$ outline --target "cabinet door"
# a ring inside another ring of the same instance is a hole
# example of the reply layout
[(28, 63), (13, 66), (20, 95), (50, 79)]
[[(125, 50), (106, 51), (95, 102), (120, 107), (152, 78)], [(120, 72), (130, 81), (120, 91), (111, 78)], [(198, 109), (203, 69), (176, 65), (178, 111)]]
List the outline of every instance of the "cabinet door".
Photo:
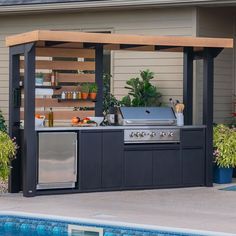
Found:
[(182, 179), (182, 175), (181, 160), (180, 151), (177, 149), (173, 150), (158, 150), (153, 152), (153, 184), (156, 186), (161, 186), (176, 185), (181, 184)]
[(102, 153), (102, 132), (98, 131), (81, 131), (80, 135), (79, 146), (79, 165), (80, 175), (79, 181), (80, 189), (100, 189), (101, 187), (101, 181)]
[(123, 148), (123, 131), (104, 131), (103, 134), (103, 143), (102, 147), (103, 151), (102, 162), (102, 187), (104, 188), (121, 187), (122, 183), (122, 170)]
[(187, 150), (183, 150), (183, 184), (190, 185), (204, 185), (204, 180), (205, 164), (205, 159), (204, 150), (202, 149), (185, 149)]
[(152, 184), (152, 151), (136, 150), (138, 151), (132, 150), (127, 150), (125, 151), (124, 162), (125, 167), (124, 174), (124, 185), (127, 187), (138, 187), (151, 186)]

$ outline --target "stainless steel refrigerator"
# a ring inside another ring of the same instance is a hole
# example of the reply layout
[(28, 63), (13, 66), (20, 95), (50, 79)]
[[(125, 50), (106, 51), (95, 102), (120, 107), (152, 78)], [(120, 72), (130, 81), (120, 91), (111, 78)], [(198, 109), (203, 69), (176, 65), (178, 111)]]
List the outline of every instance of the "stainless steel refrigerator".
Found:
[(74, 188), (77, 181), (77, 133), (73, 132), (38, 132), (38, 178), (37, 189), (49, 189)]

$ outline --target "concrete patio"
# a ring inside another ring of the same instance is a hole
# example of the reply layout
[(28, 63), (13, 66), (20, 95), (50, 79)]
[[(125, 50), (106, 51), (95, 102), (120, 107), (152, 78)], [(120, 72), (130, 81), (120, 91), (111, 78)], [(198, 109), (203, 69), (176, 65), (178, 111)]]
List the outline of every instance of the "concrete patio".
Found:
[(220, 191), (221, 186), (217, 185), (212, 188), (195, 188), (173, 189), (138, 191), (110, 192), (48, 196), (41, 196), (33, 198), (25, 198), (20, 194), (4, 194), (0, 195), (0, 211), (14, 211), (74, 217), (111, 221), (119, 221), (131, 223), (145, 224), (168, 227), (173, 227), (222, 232), (236, 234), (236, 192), (230, 191)]

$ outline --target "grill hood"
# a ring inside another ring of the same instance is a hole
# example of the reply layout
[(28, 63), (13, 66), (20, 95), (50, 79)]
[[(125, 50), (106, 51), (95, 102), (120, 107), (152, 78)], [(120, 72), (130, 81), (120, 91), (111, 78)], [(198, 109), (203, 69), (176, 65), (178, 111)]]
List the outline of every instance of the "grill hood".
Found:
[(122, 125), (152, 125), (176, 125), (176, 117), (174, 112), (172, 108), (168, 107), (120, 107), (119, 110), (119, 124)]

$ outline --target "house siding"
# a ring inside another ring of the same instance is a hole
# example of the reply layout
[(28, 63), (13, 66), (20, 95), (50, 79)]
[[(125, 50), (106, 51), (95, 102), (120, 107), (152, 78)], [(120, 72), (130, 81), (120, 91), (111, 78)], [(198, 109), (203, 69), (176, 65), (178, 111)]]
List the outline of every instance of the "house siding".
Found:
[[(231, 117), (233, 106), (232, 98), (234, 91), (234, 63), (233, 56), (234, 58), (234, 53), (233, 49), (224, 49), (219, 56), (215, 59), (214, 76), (214, 123), (228, 123), (231, 121)], [(220, 9), (207, 9), (199, 8), (197, 16), (198, 20), (197, 27), (197, 36), (208, 37), (220, 37), (233, 38), (233, 17), (231, 16), (229, 11), (223, 11)], [(197, 99), (198, 121), (202, 120), (202, 93), (203, 71), (203, 65), (202, 61), (197, 61), (196, 80), (196, 86), (198, 93)]]
[[(196, 32), (195, 27), (196, 12), (195, 8), (170, 8), (166, 9), (140, 10), (128, 10), (103, 12), (79, 13), (68, 13), (58, 14), (60, 13), (8, 16), (0, 17), (0, 76), (0, 109), (2, 109), (5, 117), (8, 119), (8, 97), (9, 61), (8, 48), (5, 47), (5, 38), (6, 36), (38, 29), (65, 30), (92, 31), (111, 31), (112, 33), (133, 34), (158, 35), (195, 36)], [(113, 75), (112, 88), (113, 92), (119, 99), (128, 92), (124, 89), (125, 81), (129, 78), (138, 74), (140, 70), (149, 69), (155, 72), (155, 77), (154, 82), (163, 94), (164, 102), (167, 102), (169, 97), (173, 97), (182, 101), (182, 96), (183, 58), (181, 53), (165, 53), (143, 52), (134, 52), (112, 51), (111, 70)]]

